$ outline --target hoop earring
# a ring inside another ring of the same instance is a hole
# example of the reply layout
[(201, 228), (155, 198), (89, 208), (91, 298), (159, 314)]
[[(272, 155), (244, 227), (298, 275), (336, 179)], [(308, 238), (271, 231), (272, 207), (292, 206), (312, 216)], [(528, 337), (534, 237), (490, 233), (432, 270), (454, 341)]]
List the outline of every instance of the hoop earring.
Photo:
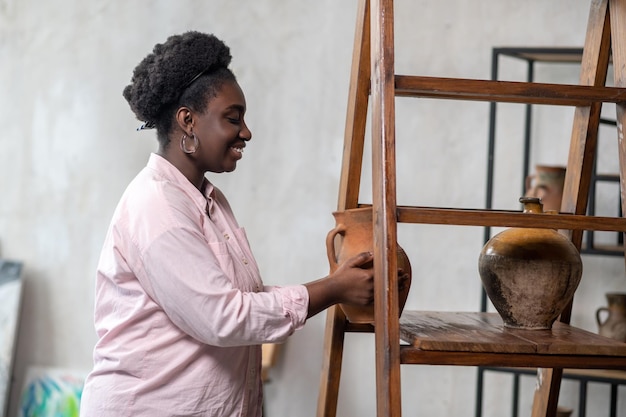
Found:
[(199, 146), (199, 143), (194, 133), (193, 134), (192, 132), (191, 137), (193, 140), (193, 148), (191, 149), (187, 149), (186, 141), (188, 137), (185, 133), (181, 138), (180, 145), (181, 150), (185, 153), (188, 154), (192, 154), (196, 152)]

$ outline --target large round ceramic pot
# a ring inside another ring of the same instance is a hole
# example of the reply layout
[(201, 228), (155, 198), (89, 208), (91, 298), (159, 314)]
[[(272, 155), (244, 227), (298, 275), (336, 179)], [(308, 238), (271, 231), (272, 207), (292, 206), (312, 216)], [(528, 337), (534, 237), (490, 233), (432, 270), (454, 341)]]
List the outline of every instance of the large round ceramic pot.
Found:
[[(328, 233), (326, 241), (328, 258), (331, 272), (335, 271), (345, 260), (362, 252), (373, 251), (373, 224), (371, 208), (361, 208), (344, 211), (333, 212), (337, 226)], [(364, 306), (348, 304), (339, 304), (348, 320), (353, 323), (374, 323), (374, 305)], [(407, 299), (411, 282), (411, 267), (408, 257), (402, 248), (398, 244), (397, 249), (397, 266), (409, 275), (409, 279), (399, 286), (399, 313), (401, 314)], [(372, 264), (363, 266), (370, 268)]]
[[(550, 329), (567, 304), (571, 301), (582, 276), (582, 262), (579, 252), (569, 239), (552, 229), (520, 228), (509, 228), (491, 238), (482, 249), (479, 259), (479, 273), (487, 295), (502, 318), (505, 327), (528, 329)], [(544, 215), (540, 199), (524, 197), (520, 199), (528, 216)]]

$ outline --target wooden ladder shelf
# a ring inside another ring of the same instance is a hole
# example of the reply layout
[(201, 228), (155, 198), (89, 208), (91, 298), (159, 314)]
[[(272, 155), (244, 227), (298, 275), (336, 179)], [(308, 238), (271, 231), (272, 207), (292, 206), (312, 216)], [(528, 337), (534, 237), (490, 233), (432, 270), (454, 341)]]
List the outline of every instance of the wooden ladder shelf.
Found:
[[(422, 223), (479, 226), (559, 228), (580, 250), (583, 230), (606, 230), (626, 232), (626, 219), (585, 216), (602, 103), (615, 103), (617, 111), (622, 207), (626, 208), (626, 149), (622, 127), (626, 121), (626, 0), (592, 0), (584, 48), (579, 85), (564, 85), (408, 76), (394, 74), (394, 27), (393, 0), (359, 0), (338, 205), (338, 210), (351, 210), (365, 205), (358, 203), (368, 106), (372, 107), (372, 208), (374, 216), (375, 325), (349, 324), (339, 306), (332, 307), (327, 314), (324, 353), (317, 417), (332, 417), (336, 415), (345, 332), (375, 332), (377, 417), (401, 417), (400, 364), (537, 367), (541, 373), (533, 402), (533, 417), (555, 416), (563, 368), (626, 369), (626, 345), (570, 326), (571, 302), (551, 331), (504, 331), (499, 315), (492, 313), (462, 313), (405, 311), (398, 321), (397, 261), (396, 257), (397, 223)], [(563, 199), (560, 214), (545, 216), (524, 216), (519, 212), (422, 207), (400, 207), (396, 205), (395, 96), (406, 96), (444, 99), (574, 106), (575, 110)], [(612, 54), (615, 87), (605, 87), (608, 66)]]

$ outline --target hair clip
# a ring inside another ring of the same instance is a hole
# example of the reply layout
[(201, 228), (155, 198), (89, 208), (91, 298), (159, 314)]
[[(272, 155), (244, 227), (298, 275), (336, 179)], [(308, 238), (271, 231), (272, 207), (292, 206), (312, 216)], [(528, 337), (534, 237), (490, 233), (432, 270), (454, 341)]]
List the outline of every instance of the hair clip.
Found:
[(149, 129), (153, 129), (156, 127), (155, 123), (150, 121), (147, 121), (135, 130), (139, 131)]
[(182, 90), (186, 89), (187, 88), (197, 80), (197, 79), (206, 74), (215, 68), (214, 66), (209, 66), (209, 67), (203, 70), (196, 75), (192, 78), (186, 83), (182, 86)]

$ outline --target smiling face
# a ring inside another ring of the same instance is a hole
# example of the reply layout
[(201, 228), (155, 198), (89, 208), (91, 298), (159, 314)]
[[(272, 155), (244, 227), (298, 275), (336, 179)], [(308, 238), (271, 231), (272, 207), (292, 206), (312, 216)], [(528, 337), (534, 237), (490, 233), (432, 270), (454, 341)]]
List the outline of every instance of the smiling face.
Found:
[[(176, 128), (168, 135), (169, 140), (160, 146), (158, 153), (179, 169), (196, 187), (200, 188), (203, 182), (205, 173), (210, 172), (221, 173), (235, 170), (237, 163), (242, 157), (246, 144), (251, 138), (251, 133), (244, 120), (246, 105), (244, 94), (235, 79), (229, 79), (222, 82), (212, 90), (203, 93), (208, 97), (203, 110), (193, 110), (192, 106), (183, 106), (178, 108), (175, 113)], [(186, 152), (181, 148), (182, 137), (186, 137), (184, 145)], [(198, 140), (194, 144), (193, 136)]]
[(251, 139), (251, 133), (244, 120), (244, 116), (246, 108), (245, 97), (238, 83), (234, 81), (226, 81), (214, 97), (210, 98), (206, 109), (202, 114), (194, 113), (194, 122), (191, 128), (199, 142), (198, 149), (192, 156), (197, 162), (199, 168), (203, 170), (217, 173), (233, 171), (236, 167), (237, 161), (242, 158), (246, 142)]

